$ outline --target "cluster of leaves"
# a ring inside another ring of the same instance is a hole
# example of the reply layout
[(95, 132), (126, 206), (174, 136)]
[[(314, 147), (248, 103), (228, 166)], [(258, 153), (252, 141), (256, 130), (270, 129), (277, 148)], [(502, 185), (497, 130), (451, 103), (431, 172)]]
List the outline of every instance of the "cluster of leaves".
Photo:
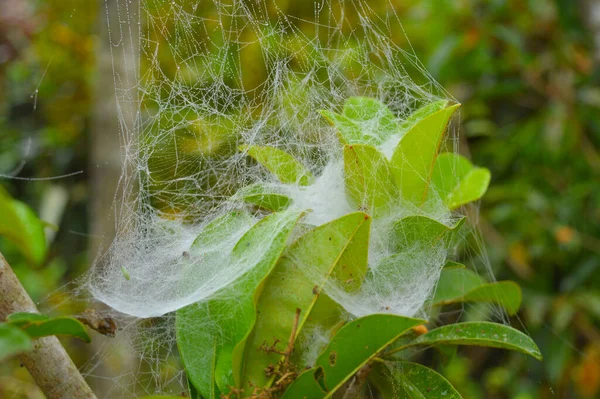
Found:
[[(429, 368), (409, 361), (405, 349), (416, 346), (477, 345), (515, 350), (541, 359), (541, 353), (530, 338), (506, 325), (483, 322), (449, 324), (428, 331), (423, 320), (388, 314), (373, 314), (347, 322), (339, 306), (322, 288), (333, 280), (350, 292), (356, 291), (369, 276), (367, 260), (371, 220), (388, 214), (390, 208), (404, 200), (420, 208), (430, 196), (437, 195), (448, 209), (455, 209), (482, 196), (489, 182), (489, 172), (454, 153), (440, 153), (448, 123), (457, 106), (441, 102), (425, 105), (401, 124), (384, 103), (370, 98), (355, 97), (348, 100), (341, 114), (326, 111), (322, 114), (334, 125), (343, 148), (345, 182), (348, 199), (359, 210), (319, 226), (312, 226), (289, 245), (288, 241), (303, 212), (286, 208), (293, 199), (256, 187), (246, 198), (248, 202), (273, 212), (248, 230), (235, 246), (232, 257), (242, 261), (251, 247), (259, 244), (265, 246), (264, 254), (255, 266), (214, 299), (184, 308), (177, 312), (177, 342), (193, 395), (211, 399), (219, 397), (288, 398), (324, 398), (354, 389), (359, 396), (366, 384), (386, 397), (397, 397), (402, 392), (412, 398), (462, 397), (440, 374)], [(487, 283), (475, 273), (456, 263), (450, 262), (443, 270), (432, 304), (438, 306), (460, 302), (491, 302), (501, 305), (512, 315), (518, 310), (521, 300), (520, 288), (511, 282)], [(431, 243), (449, 239), (462, 222), (449, 226), (419, 214), (396, 220), (392, 245), (398, 252), (416, 243)], [(283, 183), (310, 185), (316, 178), (291, 155), (273, 147), (243, 146), (241, 150), (245, 151)], [(295, 344), (306, 338), (306, 331), (316, 327), (331, 333), (311, 369), (301, 370), (302, 348)], [(246, 211), (236, 211), (216, 219), (197, 239), (196, 243), (223, 239), (234, 226), (250, 222)], [(392, 136), (399, 139), (389, 160), (381, 150)], [(309, 277), (298, 266), (304, 261), (308, 262), (322, 281)]]
[[(598, 245), (593, 238), (600, 235), (597, 210), (599, 198), (597, 150), (600, 144), (596, 117), (598, 109), (598, 72), (593, 60), (593, 33), (584, 19), (594, 14), (587, 11), (589, 1), (575, 4), (566, 0), (539, 0), (528, 2), (475, 0), (467, 2), (428, 0), (411, 0), (393, 4), (404, 29), (392, 29), (395, 41), (409, 49), (404, 33), (429, 72), (465, 105), (461, 112), (461, 151), (471, 147), (474, 161), (493, 170), (494, 184), (486, 196), (479, 221), (497, 277), (519, 280), (527, 307), (519, 314), (547, 357), (542, 366), (533, 366), (521, 356), (506, 357), (500, 366), (494, 352), (471, 350), (444, 368), (449, 379), (468, 397), (487, 398), (491, 392), (502, 397), (539, 398), (551, 388), (559, 397), (593, 397), (599, 392), (600, 371), (595, 371), (598, 327), (600, 323)], [(3, 126), (0, 162), (3, 173), (14, 170), (24, 158), (15, 148), (25, 148), (29, 137), (35, 142), (21, 176), (53, 176), (87, 168), (87, 134), (91, 125), (89, 88), (93, 82), (90, 73), (93, 62), (95, 18), (103, 4), (73, 0), (47, 3), (15, 0), (10, 11), (30, 5), (35, 15), (29, 16), (30, 24), (16, 23), (0, 34), (0, 41), (18, 39), (7, 45), (16, 57), (0, 64), (0, 85), (6, 95), (0, 98), (0, 122)], [(82, 255), (87, 238), (66, 231), (87, 232), (84, 179), (59, 181), (69, 189), (70, 200), (62, 231), (50, 252), (54, 260), (41, 269), (33, 269), (18, 260), (18, 252), (3, 246), (4, 255), (11, 255), (11, 264), (32, 296), (40, 299), (59, 285), (67, 270), (74, 274), (85, 265)], [(4, 181), (18, 198), (35, 205), (46, 196), (53, 182), (23, 183)], [(244, 48), (242, 64), (254, 66), (245, 81), (246, 88), (260, 85), (260, 50), (250, 44)], [(294, 14), (299, 22), (309, 24), (314, 14), (313, 2), (278, 2), (282, 12)], [(161, 46), (163, 65), (177, 71), (167, 46)], [(387, 0), (368, 1), (374, 10), (389, 10)], [(196, 9), (196, 15), (207, 15), (214, 11), (208, 6)], [(356, 21), (355, 10), (349, 6), (343, 14)], [(476, 307), (467, 307), (463, 317), (472, 318)], [(298, 49), (311, 52), (310, 45), (301, 45)], [(29, 30), (25, 37), (20, 33), (25, 27)], [(30, 97), (39, 84), (39, 94)]]

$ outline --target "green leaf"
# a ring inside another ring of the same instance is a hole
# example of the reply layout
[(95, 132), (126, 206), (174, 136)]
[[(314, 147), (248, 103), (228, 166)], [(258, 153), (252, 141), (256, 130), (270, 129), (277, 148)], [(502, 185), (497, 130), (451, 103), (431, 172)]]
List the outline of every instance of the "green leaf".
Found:
[(445, 100), (440, 100), (421, 107), (411, 114), (405, 119), (399, 122), (399, 133), (392, 136), (385, 142), (383, 144), (380, 148), (388, 159), (392, 157), (395, 148), (407, 132), (416, 124), (425, 118), (447, 107), (448, 102)]
[(522, 299), (522, 294), (520, 286), (516, 283), (511, 281), (499, 281), (501, 282), (488, 283), (477, 288), (467, 293), (461, 298), (457, 298), (456, 301), (467, 302), (490, 303), (494, 303), (504, 307), (509, 315), (515, 315), (519, 310)]
[(432, 183), (440, 197), (448, 207), (452, 210), (470, 202), (480, 199), (485, 193), (488, 187), (491, 176), (489, 170), (485, 168), (474, 167), (470, 161), (461, 155), (453, 153), (444, 153), (439, 155), (436, 161), (432, 177)]
[(400, 133), (400, 127), (397, 122), (397, 118), (385, 104), (373, 98), (363, 97), (350, 97), (346, 102), (343, 109), (343, 114), (338, 114), (331, 111), (321, 111), (322, 115), (337, 129), (340, 139), (343, 144), (366, 144), (376, 146), (380, 145), (387, 140), (390, 136), (395, 135)]
[(319, 368), (312, 368), (301, 373), (291, 384), (284, 393), (281, 399), (324, 399), (327, 394), (321, 387), (317, 379), (317, 375), (323, 371)]
[(344, 170), (346, 191), (358, 209), (363, 210), (371, 214), (378, 215), (383, 214), (398, 197), (398, 191), (388, 161), (383, 154), (373, 147), (366, 145), (346, 145), (344, 148)]
[(463, 322), (444, 326), (434, 329), (410, 342), (406, 343), (401, 347), (394, 349), (394, 352), (417, 345), (437, 345), (441, 344), (482, 346), (512, 350), (529, 355), (541, 361), (542, 356), (538, 348), (531, 338), (519, 331), (509, 326), (501, 324), (489, 322)]
[(374, 314), (357, 319), (341, 328), (317, 360), (316, 365), (321, 367), (324, 372), (324, 384), (328, 391), (328, 396), (332, 395), (339, 388), (363, 366), (375, 358), (377, 354), (411, 328), (424, 323), (424, 321), (400, 316), (379, 314)]
[(0, 236), (3, 236), (15, 244), (29, 262), (38, 266), (44, 260), (46, 253), (46, 240), (44, 232), (44, 224), (26, 204), (14, 199), (0, 186)]
[[(330, 279), (337, 282), (338, 287), (350, 293), (358, 290), (364, 283), (368, 270), (368, 252), (371, 222), (366, 214), (361, 214), (365, 223), (361, 224), (351, 238), (345, 249), (342, 253), (333, 269)], [(313, 342), (312, 348), (306, 348), (296, 347), (292, 359), (299, 363), (306, 360), (307, 351), (315, 351), (320, 352), (325, 346), (318, 347), (319, 343), (314, 343), (311, 336), (316, 330), (327, 334), (328, 341), (347, 320), (347, 315), (345, 309), (326, 294), (326, 287), (323, 291), (318, 287), (319, 293), (314, 304), (302, 325), (297, 336), (297, 342)], [(305, 265), (310, 261), (310, 256), (305, 256)], [(307, 254), (311, 251), (307, 247)], [(324, 236), (321, 242), (325, 242)], [(322, 282), (321, 286), (327, 284)]]
[(7, 322), (15, 326), (19, 327), (32, 338), (36, 338), (54, 335), (66, 335), (76, 337), (88, 343), (92, 341), (84, 325), (76, 319), (71, 317), (50, 317), (34, 313), (15, 313), (7, 316)]
[(281, 211), (286, 209), (290, 205), (292, 201), (291, 199), (274, 188), (261, 185), (252, 185), (239, 190), (236, 196), (240, 197), (244, 201), (255, 205), (261, 208), (273, 211)]
[[(192, 305), (177, 311), (176, 328), (178, 348), (189, 379), (204, 398), (211, 399), (218, 397), (220, 391), (228, 390), (230, 386), (236, 386), (232, 372), (240, 373), (233, 368), (233, 352), (236, 345), (245, 340), (252, 328), (256, 319), (255, 298), (257, 290), (270, 272), (284, 249), (291, 232), (302, 213), (285, 211), (267, 216), (246, 232), (233, 249), (230, 261), (242, 265), (247, 272), (232, 284), (220, 292), (217, 297), (205, 302)], [(211, 240), (219, 237), (229, 229), (228, 224), (221, 224), (210, 237), (204, 236), (201, 240)]]
[(508, 281), (487, 283), (474, 272), (466, 269), (451, 268), (442, 270), (432, 302), (434, 306), (440, 306), (454, 303), (467, 302), (494, 303), (503, 306), (507, 311), (509, 315), (514, 315), (519, 309), (521, 302), (522, 296), (520, 287), (516, 283)]
[(394, 223), (392, 230), (392, 234), (390, 238), (393, 249), (397, 252), (411, 248), (416, 244), (433, 247), (439, 241), (448, 238), (447, 233), (455, 233), (461, 227), (464, 222), (464, 218), (460, 219), (450, 226), (443, 224), (436, 220), (425, 216), (416, 215), (403, 218)]
[(254, 146), (249, 145), (245, 146), (239, 146), (240, 150), (245, 152), (266, 168), (279, 179), (282, 183), (293, 184), (297, 184), (305, 186), (311, 184), (314, 178), (311, 172), (295, 158), (286, 152), (274, 147), (262, 146)]
[[(264, 386), (270, 383), (263, 370), (270, 364), (277, 364), (282, 355), (264, 352), (259, 349), (264, 342), (271, 344), (275, 338), (282, 341), (275, 346), (279, 351), (284, 352), (293, 328), (296, 308), (301, 309), (298, 331), (302, 331), (305, 324), (314, 315), (313, 311), (321, 300), (320, 290), (332, 276), (343, 284), (348, 281), (350, 275), (359, 283), (366, 272), (368, 251), (368, 241), (371, 218), (358, 211), (315, 228), (302, 236), (288, 248), (266, 281), (257, 305), (257, 318), (254, 330), (246, 343), (244, 358), (239, 361), (245, 365), (241, 385), (246, 388), (250, 383), (255, 386)], [(359, 285), (353, 281), (349, 281), (346, 288), (350, 291), (356, 289)], [(329, 308), (322, 311), (332, 313), (334, 309)]]
[(426, 199), (434, 167), (444, 136), (450, 118), (459, 106), (458, 104), (434, 113), (420, 120), (412, 126), (408, 132), (402, 137), (391, 158), (391, 165), (397, 184), (403, 197), (413, 203), (420, 206)]
[(63, 335), (72, 336), (80, 339), (87, 343), (91, 342), (91, 339), (84, 325), (76, 319), (69, 317), (56, 317), (43, 322), (33, 322), (25, 326), (21, 327), (30, 337), (37, 338), (54, 335)]
[(0, 362), (14, 355), (29, 351), (33, 349), (33, 345), (30, 337), (24, 332), (16, 326), (6, 323), (0, 323)]
[[(211, 324), (207, 314), (218, 314), (227, 312), (227, 304), (223, 301), (214, 301), (192, 305), (179, 310), (176, 315), (176, 327), (177, 343), (188, 378), (189, 384), (199, 390), (206, 399), (218, 398), (220, 393), (215, 385), (215, 368), (217, 355), (223, 345), (217, 339), (221, 326)], [(221, 252), (227, 251), (220, 245), (224, 242), (241, 239), (257, 222), (251, 215), (243, 211), (233, 211), (216, 218), (204, 227), (190, 248), (191, 254), (212, 257), (215, 251), (217, 257), (221, 256)], [(202, 342), (203, 346), (196, 343)]]
[(394, 375), (395, 378), (404, 389), (405, 393), (412, 399), (462, 399), (462, 397), (456, 389), (441, 375), (432, 369), (422, 365), (410, 362), (401, 362), (397, 371)]
[(216, 360), (223, 348), (223, 343), (218, 337), (220, 327), (211, 325), (207, 315), (214, 313), (219, 314), (227, 310), (224, 303), (214, 301), (210, 303), (206, 303), (191, 305), (176, 311), (176, 337), (177, 345), (186, 374), (190, 382), (204, 399), (218, 399), (220, 395), (215, 379), (215, 372)]
[(195, 387), (191, 382), (186, 373), (186, 381), (188, 389), (189, 397), (192, 399), (202, 399), (202, 397), (199, 393), (197, 389)]
[(441, 304), (447, 301), (451, 301), (456, 298), (461, 297), (466, 293), (486, 283), (485, 280), (471, 270), (460, 268), (444, 268), (441, 273), (433, 299), (433, 304)]

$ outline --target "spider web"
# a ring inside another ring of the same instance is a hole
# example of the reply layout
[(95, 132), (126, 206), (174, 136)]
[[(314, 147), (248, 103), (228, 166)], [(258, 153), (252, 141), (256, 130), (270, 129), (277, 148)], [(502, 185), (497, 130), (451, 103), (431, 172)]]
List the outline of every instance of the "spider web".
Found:
[[(315, 0), (308, 15), (298, 3), (266, 0), (251, 1), (143, 0), (135, 6), (128, 0), (118, 0), (120, 25), (108, 27), (114, 62), (126, 62), (128, 74), (114, 73), (125, 165), (116, 202), (117, 235), (109, 249), (99, 258), (84, 284), (93, 297), (123, 315), (126, 327), (120, 340), (154, 368), (135, 374), (135, 388), (128, 375), (118, 379), (111, 397), (122, 393), (167, 391), (183, 383), (183, 373), (169, 362), (175, 349), (172, 311), (216, 297), (256, 264), (250, 261), (232, 261), (231, 254), (239, 238), (267, 213), (247, 206), (239, 197), (241, 190), (256, 184), (277, 189), (292, 199), (291, 209), (310, 210), (301, 223), (315, 227), (357, 210), (346, 200), (341, 148), (335, 131), (318, 111), (340, 110), (347, 99), (354, 96), (374, 97), (388, 106), (401, 122), (423, 104), (452, 97), (431, 77), (413, 53), (391, 1)], [(456, 217), (436, 200), (421, 210), (402, 201), (388, 217), (373, 223), (369, 248), (369, 269), (375, 277), (352, 295), (332, 282), (324, 288), (328, 295), (342, 305), (349, 318), (380, 312), (429, 317), (426, 301), (434, 289), (446, 259), (456, 249), (445, 245), (411, 247), (397, 261), (419, 267), (418, 272), (385, 271), (379, 264), (391, 254), (385, 243), (392, 221), (418, 212), (449, 225)], [(316, 176), (314, 185), (284, 184), (239, 149), (240, 145), (272, 146), (290, 153)], [(204, 243), (192, 254), (189, 248), (210, 223), (234, 210), (251, 210), (249, 219), (232, 227), (225, 237)], [(445, 147), (457, 151), (457, 130), (452, 123)], [(109, 357), (105, 351), (92, 360), (86, 374), (94, 376), (94, 368)], [(487, 268), (486, 256), (477, 238), (472, 249)], [(383, 154), (390, 154), (400, 137), (379, 146)], [(260, 259), (264, 250), (259, 244), (249, 258)], [(322, 340), (323, 332), (310, 331), (310, 340)], [(312, 276), (311, 265), (305, 265), (307, 276)]]

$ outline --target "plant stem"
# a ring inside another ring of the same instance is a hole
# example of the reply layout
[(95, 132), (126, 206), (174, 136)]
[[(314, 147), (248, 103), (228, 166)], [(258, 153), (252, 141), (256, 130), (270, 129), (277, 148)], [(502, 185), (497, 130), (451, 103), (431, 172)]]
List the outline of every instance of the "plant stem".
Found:
[[(95, 399), (96, 397), (59, 341), (55, 336), (34, 339), (34, 348), (31, 352), (25, 353), (20, 356), (21, 363), (26, 367), (39, 387), (48, 399)], [(5, 320), (11, 313), (20, 312), (39, 313), (35, 305), (0, 252), (0, 320)]]
[(292, 331), (289, 338), (288, 343), (286, 350), (286, 364), (288, 364), (294, 348), (294, 344), (296, 337), (299, 323), (299, 319), (301, 311), (301, 310), (302, 309), (298, 308), (296, 310), (294, 322), (293, 326)]

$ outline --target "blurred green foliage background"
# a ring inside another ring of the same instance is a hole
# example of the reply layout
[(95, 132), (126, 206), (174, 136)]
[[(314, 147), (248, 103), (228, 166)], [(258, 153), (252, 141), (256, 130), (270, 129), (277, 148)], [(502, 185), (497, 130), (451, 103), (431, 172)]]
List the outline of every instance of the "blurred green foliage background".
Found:
[[(496, 278), (517, 280), (524, 290), (524, 306), (514, 324), (525, 329), (539, 345), (546, 360), (540, 364), (521, 355), (470, 347), (443, 368), (446, 376), (468, 398), (600, 398), (600, 152), (600, 2), (560, 0), (392, 0), (413, 50), (434, 78), (461, 103), (460, 149), (492, 172), (492, 185), (480, 208), (479, 226)], [(105, 1), (53, 0), (5, 0), (0, 3), (0, 174), (7, 176), (42, 178), (84, 171), (64, 179), (31, 181), (1, 178), (0, 185), (38, 211), (42, 218), (59, 226), (57, 233), (50, 234), (51, 248), (42, 266), (31, 267), (8, 242), (0, 241), (0, 248), (34, 299), (62, 304), (64, 299), (46, 296), (85, 271), (96, 254), (89, 251), (90, 213), (90, 158), (96, 100), (94, 90), (100, 85), (113, 85), (113, 81), (99, 82), (99, 44), (107, 38), (100, 36)], [(39, 397), (23, 369), (14, 363), (0, 365), (0, 397)], [(280, 2), (297, 16), (313, 16), (313, 2)], [(71, 351), (79, 365), (84, 364), (91, 353), (74, 345)], [(372, 8), (385, 11), (390, 2), (375, 0)], [(66, 313), (80, 312), (78, 308), (67, 308)]]

